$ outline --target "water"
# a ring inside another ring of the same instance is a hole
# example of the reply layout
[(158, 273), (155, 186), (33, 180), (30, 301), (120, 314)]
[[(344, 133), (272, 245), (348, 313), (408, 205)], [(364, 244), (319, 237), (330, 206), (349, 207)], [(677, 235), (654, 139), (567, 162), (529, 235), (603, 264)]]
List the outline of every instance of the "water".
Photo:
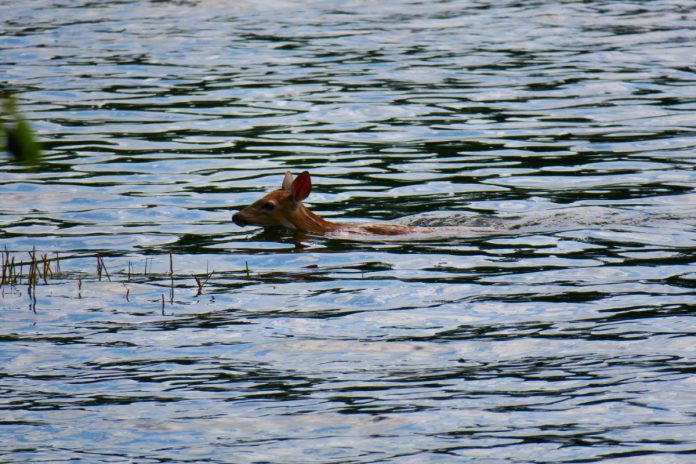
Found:
[[(0, 247), (26, 262), (29, 251), (61, 257), (60, 270), (38, 283), (34, 302), (25, 285), (4, 286), (0, 304), (0, 462), (267, 462), (288, 463), (413, 462), (554, 462), (687, 463), (696, 460), (695, 312), (696, 252), (696, 129), (694, 3), (683, 1), (623, 2), (411, 2), (29, 1), (0, 4), (0, 81), (15, 92), (43, 142), (48, 162), (34, 173), (0, 160)], [(311, 237), (234, 226), (230, 214), (277, 186), (286, 170), (313, 172), (315, 189), (309, 199), (313, 210), (333, 220), (494, 221), (501, 233), (390, 242)], [(100, 253), (111, 279), (96, 276), (96, 253)]]

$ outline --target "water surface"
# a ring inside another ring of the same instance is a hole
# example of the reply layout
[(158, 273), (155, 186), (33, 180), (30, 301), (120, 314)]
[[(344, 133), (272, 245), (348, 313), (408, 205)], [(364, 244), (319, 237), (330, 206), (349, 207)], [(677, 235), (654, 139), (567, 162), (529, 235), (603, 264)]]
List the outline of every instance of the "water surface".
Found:
[[(3, 4), (0, 22), (0, 84), (18, 94), (22, 108), (42, 139), (47, 162), (35, 172), (0, 160), (0, 247), (27, 263), (30, 251), (62, 258), (53, 276), (39, 282), (33, 300), (26, 284), (3, 286), (0, 307), (0, 458), (9, 462), (276, 462), (281, 463), (422, 462), (693, 462), (696, 451), (696, 411), (694, 318), (696, 271), (696, 111), (694, 62), (696, 10), (691, 2), (323, 1), (312, 2), (142, 1), (105, 2), (30, 0)], [(411, 223), (494, 223), (497, 234), (384, 241), (315, 237), (235, 227), (230, 214), (279, 185), (285, 170), (313, 172), (314, 190), (308, 201), (315, 211), (335, 221), (399, 220)], [(97, 252), (110, 274), (97, 278)]]

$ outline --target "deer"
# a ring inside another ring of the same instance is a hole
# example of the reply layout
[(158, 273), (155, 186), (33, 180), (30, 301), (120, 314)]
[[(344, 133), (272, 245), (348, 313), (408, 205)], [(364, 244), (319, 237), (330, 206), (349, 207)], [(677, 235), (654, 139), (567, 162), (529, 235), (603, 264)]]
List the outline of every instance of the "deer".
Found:
[(312, 180), (308, 171), (301, 172), (295, 179), (290, 171), (284, 174), (281, 188), (268, 193), (232, 216), (233, 222), (240, 227), (251, 226), (259, 226), (265, 228), (282, 228), (301, 233), (326, 236), (337, 235), (346, 236), (346, 235), (394, 237), (420, 234), (431, 235), (466, 235), (495, 233), (495, 229), (487, 227), (447, 226), (416, 226), (379, 222), (371, 223), (334, 222), (325, 219), (311, 211), (302, 203), (312, 191)]

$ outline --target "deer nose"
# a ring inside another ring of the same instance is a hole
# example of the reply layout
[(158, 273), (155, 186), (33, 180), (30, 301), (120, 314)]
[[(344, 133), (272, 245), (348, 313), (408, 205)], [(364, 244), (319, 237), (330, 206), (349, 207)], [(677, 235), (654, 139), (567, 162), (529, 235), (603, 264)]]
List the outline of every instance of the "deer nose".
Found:
[(232, 221), (237, 225), (241, 227), (243, 227), (249, 225), (247, 221), (243, 219), (239, 213), (235, 213), (232, 217)]

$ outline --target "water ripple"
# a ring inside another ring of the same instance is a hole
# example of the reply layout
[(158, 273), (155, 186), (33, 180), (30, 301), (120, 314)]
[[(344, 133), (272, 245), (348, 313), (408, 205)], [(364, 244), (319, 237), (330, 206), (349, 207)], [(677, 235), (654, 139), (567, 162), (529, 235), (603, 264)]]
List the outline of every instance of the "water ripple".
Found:
[[(694, 444), (693, 319), (696, 243), (693, 30), (696, 9), (684, 2), (562, 2), (281, 1), (77, 2), (30, 0), (2, 7), (0, 86), (18, 94), (22, 110), (42, 139), (47, 163), (33, 172), (1, 159), (0, 243), (26, 275), (32, 249), (61, 263), (33, 289), (25, 281), (3, 285), (0, 300), (0, 453), (13, 462), (67, 461), (356, 463), (361, 462), (691, 462)], [(336, 221), (397, 220), (406, 224), (492, 226), (496, 233), (374, 242), (237, 228), (230, 214), (279, 184), (285, 170), (313, 172), (312, 209)]]

